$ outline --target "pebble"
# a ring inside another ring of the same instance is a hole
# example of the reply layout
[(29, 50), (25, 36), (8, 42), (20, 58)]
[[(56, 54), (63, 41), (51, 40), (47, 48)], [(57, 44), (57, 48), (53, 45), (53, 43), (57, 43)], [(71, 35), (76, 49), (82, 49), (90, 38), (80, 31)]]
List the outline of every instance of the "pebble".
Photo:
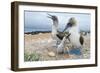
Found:
[(53, 52), (48, 52), (48, 54), (50, 57), (54, 57), (55, 55), (55, 53)]
[(70, 58), (70, 55), (68, 54), (66, 54), (65, 53), (64, 58)]

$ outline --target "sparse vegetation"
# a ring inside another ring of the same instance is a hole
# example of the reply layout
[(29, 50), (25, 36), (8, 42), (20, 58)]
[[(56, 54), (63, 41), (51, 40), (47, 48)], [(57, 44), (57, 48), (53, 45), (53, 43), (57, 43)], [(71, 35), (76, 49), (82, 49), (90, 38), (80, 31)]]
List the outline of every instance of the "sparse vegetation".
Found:
[(27, 54), (25, 51), (24, 56), (24, 61), (38, 61), (39, 59), (39, 55), (36, 53), (31, 53), (31, 54), (27, 52)]
[[(68, 52), (66, 51), (69, 50), (65, 48), (64, 53), (62, 54), (57, 54), (57, 50), (55, 46), (55, 41), (52, 41), (52, 38), (51, 33), (40, 33), (42, 34), (37, 34), (31, 35), (25, 34), (25, 51), (24, 55), (25, 53), (24, 57), (24, 61), (26, 62), (41, 61), (57, 60), (61, 60), (74, 59), (89, 59), (90, 57), (90, 53), (91, 55), (90, 50), (90, 35), (85, 35), (84, 38), (84, 43), (82, 48), (83, 56), (79, 55), (73, 53), (68, 56)], [(73, 47), (69, 41), (67, 40), (66, 44), (67, 42), (66, 47), (68, 47), (70, 52), (71, 48), (72, 47)], [(64, 34), (69, 34), (65, 32), (64, 32)]]

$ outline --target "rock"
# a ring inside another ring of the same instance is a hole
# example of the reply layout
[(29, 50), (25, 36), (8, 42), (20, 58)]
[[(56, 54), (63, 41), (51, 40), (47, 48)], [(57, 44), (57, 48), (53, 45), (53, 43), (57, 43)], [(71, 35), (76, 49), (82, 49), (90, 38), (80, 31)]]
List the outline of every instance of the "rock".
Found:
[(71, 60), (72, 59), (75, 59), (76, 56), (74, 55), (70, 55)]
[(88, 54), (83, 54), (84, 58), (88, 58)]
[(48, 54), (50, 57), (54, 57), (55, 55), (55, 53), (53, 52), (48, 52)]
[(70, 58), (70, 55), (68, 54), (66, 54), (65, 53), (64, 58)]

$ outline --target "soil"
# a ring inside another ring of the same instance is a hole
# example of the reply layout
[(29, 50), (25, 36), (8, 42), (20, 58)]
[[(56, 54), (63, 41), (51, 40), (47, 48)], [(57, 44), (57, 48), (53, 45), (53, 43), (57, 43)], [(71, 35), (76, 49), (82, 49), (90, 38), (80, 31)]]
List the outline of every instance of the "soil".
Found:
[[(25, 39), (24, 37), (25, 41), (25, 51), (26, 53), (30, 53), (30, 54), (35, 52), (35, 53), (39, 55), (39, 61), (43, 61), (54, 60), (60, 60), (75, 59), (86, 59), (90, 58), (90, 34), (84, 36), (84, 44), (82, 48), (82, 54), (84, 55), (79, 55), (73, 54), (63, 53), (61, 54), (57, 53), (57, 50), (55, 42), (52, 38), (50, 33), (41, 33), (37, 34), (33, 34), (35, 35), (30, 34), (26, 34), (24, 35)], [(72, 48), (72, 46), (70, 42), (68, 42), (67, 41), (66, 46), (70, 51)], [(65, 51), (68, 51), (66, 49), (65, 47)], [(50, 56), (50, 52), (52, 52), (51, 54)]]

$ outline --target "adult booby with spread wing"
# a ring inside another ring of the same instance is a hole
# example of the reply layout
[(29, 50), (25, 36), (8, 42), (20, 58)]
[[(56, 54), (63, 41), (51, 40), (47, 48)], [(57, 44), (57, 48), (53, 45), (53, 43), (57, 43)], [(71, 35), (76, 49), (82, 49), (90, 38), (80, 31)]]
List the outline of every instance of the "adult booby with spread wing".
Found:
[[(57, 53), (62, 53), (64, 50), (65, 43), (66, 39), (71, 35), (67, 33), (69, 32), (59, 32), (58, 28), (59, 22), (57, 16), (49, 14), (47, 15), (49, 15), (48, 18), (52, 19), (53, 23), (52, 26), (52, 36), (53, 40), (56, 40)], [(66, 35), (67, 34), (69, 35)]]
[(58, 28), (59, 22), (57, 16), (49, 14), (48, 13), (48, 18), (49, 18), (53, 21), (52, 28), (52, 36), (53, 40), (56, 40), (56, 44), (58, 45), (60, 43), (64, 36), (64, 33), (60, 32), (59, 32)]

